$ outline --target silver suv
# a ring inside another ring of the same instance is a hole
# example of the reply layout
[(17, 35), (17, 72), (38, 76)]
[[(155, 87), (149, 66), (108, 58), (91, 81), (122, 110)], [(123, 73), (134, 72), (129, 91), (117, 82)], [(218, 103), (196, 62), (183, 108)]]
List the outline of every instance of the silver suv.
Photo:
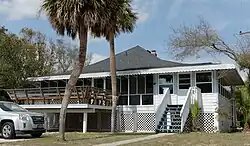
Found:
[(17, 104), (12, 102), (0, 101), (0, 126), (2, 137), (6, 139), (10, 139), (15, 138), (16, 134), (31, 134), (32, 137), (39, 137), (45, 132), (44, 123), (44, 115), (39, 113), (30, 112)]

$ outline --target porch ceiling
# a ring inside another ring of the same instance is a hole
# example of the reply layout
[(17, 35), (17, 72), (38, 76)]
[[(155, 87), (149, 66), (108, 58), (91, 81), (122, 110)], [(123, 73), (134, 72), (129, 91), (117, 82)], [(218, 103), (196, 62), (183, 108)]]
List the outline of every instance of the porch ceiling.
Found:
[(236, 69), (230, 69), (228, 70), (221, 70), (220, 69), (219, 74), (221, 74), (221, 79), (222, 77), (225, 81), (226, 82), (222, 85), (227, 86), (231, 86), (242, 85), (244, 84), (244, 80), (243, 82), (242, 78), (239, 73)]

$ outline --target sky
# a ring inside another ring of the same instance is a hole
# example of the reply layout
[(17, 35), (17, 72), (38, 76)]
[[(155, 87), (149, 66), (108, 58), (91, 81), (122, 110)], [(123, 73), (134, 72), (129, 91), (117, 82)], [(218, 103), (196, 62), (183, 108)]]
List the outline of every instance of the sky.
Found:
[[(213, 28), (217, 30), (218, 34), (229, 44), (233, 44), (235, 40), (234, 34), (238, 34), (241, 31), (250, 31), (250, 0), (133, 0), (133, 8), (138, 14), (139, 19), (138, 20), (134, 32), (129, 34), (122, 34), (115, 39), (116, 50), (117, 54), (134, 46), (139, 45), (149, 50), (156, 50), (160, 58), (169, 60), (173, 60), (173, 56), (167, 49), (167, 43), (168, 38), (171, 33), (171, 27), (176, 28), (184, 24), (189, 25), (198, 23), (198, 17), (202, 17), (210, 23)], [(59, 37), (52, 28), (45, 15), (43, 14), (38, 18), (38, 11), (42, 0), (0, 0), (0, 25), (4, 25), (10, 31), (14, 33), (19, 33), (20, 29), (24, 27), (28, 27), (40, 31), (53, 38), (59, 38)], [(109, 46), (106, 40), (102, 38), (98, 39), (95, 39), (89, 36), (88, 51), (94, 53), (97, 58), (105, 58), (109, 56)], [(220, 61), (228, 63), (229, 62), (233, 62), (224, 56), (215, 58), (216, 57), (211, 57), (205, 54), (201, 58), (197, 59), (193, 57), (188, 58), (183, 61), (190, 62), (206, 62), (213, 61), (217, 62)], [(72, 40), (67, 37), (63, 38), (73, 43), (77, 43), (79, 40)]]

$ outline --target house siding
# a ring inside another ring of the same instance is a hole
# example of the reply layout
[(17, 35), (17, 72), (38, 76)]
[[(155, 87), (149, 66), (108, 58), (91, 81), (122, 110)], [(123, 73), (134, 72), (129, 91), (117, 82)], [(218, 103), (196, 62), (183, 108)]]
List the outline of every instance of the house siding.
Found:
[[(163, 94), (159, 94), (159, 74), (153, 75), (154, 84), (153, 91), (154, 91), (153, 96), (153, 105), (138, 105), (118, 106), (118, 114), (120, 121), (117, 123), (119, 131), (130, 132), (140, 131), (141, 132), (154, 132), (156, 124), (153, 124), (155, 120), (155, 116), (158, 107), (161, 103), (163, 98)], [(218, 122), (215, 112), (218, 106), (219, 101), (218, 96), (217, 90), (218, 92), (218, 83), (216, 71), (212, 72), (212, 93), (202, 93), (202, 106), (201, 113), (199, 116), (199, 120), (202, 126), (202, 131), (209, 132), (214, 132), (216, 128), (220, 128), (222, 124)], [(171, 104), (183, 105), (187, 96), (183, 94), (184, 90), (181, 91), (181, 95), (178, 85), (179, 81), (178, 77), (179, 73), (173, 73), (173, 94), (171, 94)], [(191, 86), (196, 86), (196, 72), (189, 72), (191, 79)], [(152, 126), (148, 125), (143, 127), (144, 121), (147, 121), (148, 123), (152, 123)], [(220, 102), (224, 102), (224, 100)]]

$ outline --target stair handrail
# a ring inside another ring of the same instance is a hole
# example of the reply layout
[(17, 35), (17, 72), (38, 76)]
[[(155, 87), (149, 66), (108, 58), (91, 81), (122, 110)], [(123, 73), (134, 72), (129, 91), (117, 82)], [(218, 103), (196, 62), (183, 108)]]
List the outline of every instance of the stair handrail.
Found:
[(192, 94), (192, 90), (195, 88), (191, 87), (190, 87), (188, 91), (186, 96), (185, 101), (180, 112), (181, 122), (181, 132), (183, 132), (184, 128), (186, 122), (190, 111), (191, 100)]
[(162, 100), (156, 111), (156, 126), (158, 125), (160, 120), (166, 109), (166, 106), (170, 104), (171, 104), (171, 100), (170, 91), (168, 87), (164, 92)]

